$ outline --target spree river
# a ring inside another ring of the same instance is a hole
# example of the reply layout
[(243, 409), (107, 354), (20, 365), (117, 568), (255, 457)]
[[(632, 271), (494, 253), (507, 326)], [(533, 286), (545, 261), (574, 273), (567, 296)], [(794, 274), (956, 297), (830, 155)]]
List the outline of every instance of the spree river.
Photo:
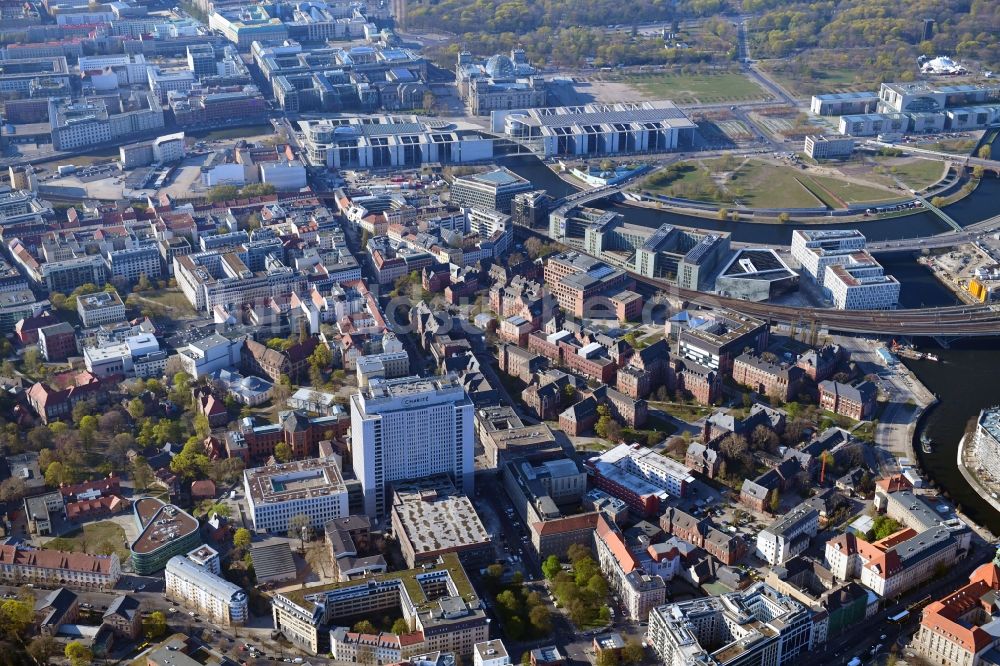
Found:
[[(935, 351), (941, 362), (905, 360), (905, 364), (941, 400), (923, 419), (918, 433), (926, 431), (935, 443), (933, 454), (924, 454), (915, 446), (923, 475), (935, 484), (972, 519), (1000, 535), (1000, 514), (973, 490), (958, 471), (956, 461), (958, 443), (970, 419), (977, 417), (980, 409), (1000, 404), (1000, 343), (999, 338), (967, 339), (952, 344), (950, 349), (938, 349), (934, 340), (917, 340), (918, 347)], [(734, 241), (789, 245), (792, 230), (807, 225), (735, 223), (680, 214), (674, 212), (604, 202), (602, 206), (622, 213), (629, 222), (653, 228), (665, 223), (694, 228), (730, 232)], [(957, 304), (956, 298), (910, 255), (891, 254), (877, 257), (888, 272), (901, 282), (900, 306), (905, 308), (936, 307)], [(925, 212), (903, 217), (852, 223), (833, 223), (823, 228), (857, 228), (873, 241), (927, 236), (947, 232), (950, 228), (933, 213)], [(1000, 179), (986, 177), (973, 194), (947, 208), (947, 213), (963, 227), (1000, 214)], [(507, 166), (557, 198), (570, 194), (576, 190), (555, 175), (545, 164), (533, 157), (517, 157), (505, 162)]]

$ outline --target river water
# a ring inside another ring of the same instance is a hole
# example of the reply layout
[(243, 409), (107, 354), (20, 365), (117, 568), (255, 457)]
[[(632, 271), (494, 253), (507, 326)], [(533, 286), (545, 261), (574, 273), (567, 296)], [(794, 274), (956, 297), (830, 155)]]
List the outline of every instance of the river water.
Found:
[[(956, 460), (958, 443), (968, 423), (984, 408), (1000, 404), (1000, 342), (999, 338), (970, 339), (952, 343), (951, 349), (939, 349), (933, 340), (915, 340), (919, 348), (931, 350), (941, 358), (940, 362), (905, 360), (905, 364), (941, 400), (922, 420), (920, 432), (926, 431), (935, 442), (934, 453), (924, 454), (915, 446), (923, 474), (957, 504), (968, 517), (1000, 535), (1000, 514), (971, 488), (957, 469)], [(626, 205), (605, 203), (605, 207), (622, 212), (629, 222), (654, 227), (665, 223), (695, 228), (731, 232), (733, 241), (788, 245), (795, 224), (776, 225), (727, 222)], [(877, 257), (888, 272), (901, 282), (900, 306), (907, 308), (947, 306), (957, 303), (956, 298), (910, 255), (891, 254)], [(925, 212), (905, 217), (857, 223), (834, 223), (827, 228), (858, 228), (872, 241), (929, 236), (948, 231), (949, 227), (933, 213)], [(1000, 214), (1000, 179), (987, 177), (972, 195), (946, 208), (948, 214), (963, 226)], [(504, 164), (557, 198), (576, 191), (534, 157), (517, 157)]]

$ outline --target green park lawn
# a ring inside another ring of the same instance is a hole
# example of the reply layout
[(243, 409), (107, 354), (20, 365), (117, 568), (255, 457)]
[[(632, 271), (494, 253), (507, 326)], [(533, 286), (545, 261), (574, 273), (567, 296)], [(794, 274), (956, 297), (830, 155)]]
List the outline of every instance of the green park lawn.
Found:
[(816, 176), (810, 176), (811, 180), (820, 187), (812, 190), (833, 208), (842, 207), (839, 203), (826, 197), (824, 190), (831, 193), (846, 203), (857, 203), (880, 202), (898, 200), (902, 198), (899, 194), (882, 188), (866, 186), (830, 177)]
[(703, 103), (712, 103), (766, 99), (770, 96), (754, 82), (738, 73), (727, 73), (700, 75), (658, 73), (647, 75), (630, 75), (623, 80), (648, 96), (660, 99), (668, 99), (680, 104)]
[(896, 164), (889, 168), (891, 172), (912, 189), (919, 190), (938, 182), (944, 176), (944, 166), (942, 162), (934, 160), (914, 159), (902, 164)]
[(111, 521), (103, 521), (95, 523), (87, 524), (68, 535), (55, 538), (43, 544), (43, 548), (68, 552), (82, 552), (90, 554), (107, 554), (112, 547), (119, 555), (119, 559), (123, 561), (129, 557), (128, 547), (125, 541), (125, 533), (122, 527)]

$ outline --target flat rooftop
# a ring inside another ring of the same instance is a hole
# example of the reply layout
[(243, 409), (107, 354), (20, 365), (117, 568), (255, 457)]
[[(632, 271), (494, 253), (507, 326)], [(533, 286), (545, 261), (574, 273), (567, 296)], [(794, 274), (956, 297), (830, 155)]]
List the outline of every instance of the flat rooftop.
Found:
[(474, 545), (489, 543), (492, 538), (483, 525), (469, 498), (458, 493), (447, 477), (434, 477), (427, 479), (394, 485), (393, 520), (403, 529), (417, 556), (444, 550), (455, 550)]
[(189, 514), (173, 504), (166, 504), (155, 498), (145, 497), (138, 500), (134, 505), (134, 511), (142, 528), (140, 535), (131, 545), (132, 551), (141, 554), (149, 554), (161, 548), (171, 541), (184, 537), (199, 529), (199, 522)]
[(255, 504), (278, 503), (330, 495), (335, 492), (345, 491), (346, 487), (336, 462), (332, 459), (311, 459), (245, 470), (244, 474), (246, 485)]

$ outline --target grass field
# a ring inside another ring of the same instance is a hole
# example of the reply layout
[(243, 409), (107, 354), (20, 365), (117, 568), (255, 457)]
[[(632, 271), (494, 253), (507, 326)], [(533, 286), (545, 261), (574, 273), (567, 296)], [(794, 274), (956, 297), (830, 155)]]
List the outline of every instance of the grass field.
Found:
[(125, 533), (122, 527), (110, 521), (103, 521), (86, 525), (69, 536), (57, 537), (47, 542), (42, 546), (46, 549), (57, 550), (65, 552), (82, 552), (90, 554), (108, 554), (113, 549), (122, 561), (129, 557), (129, 551), (125, 541)]
[(944, 166), (941, 162), (934, 160), (914, 159), (906, 163), (891, 165), (890, 171), (912, 189), (919, 190), (938, 182), (944, 175)]
[[(820, 186), (821, 190), (825, 189), (846, 203), (865, 203), (897, 200), (903, 197), (895, 193), (880, 188), (864, 186), (834, 178), (818, 176), (810, 176), (811, 180)], [(818, 192), (817, 196), (821, 196)]]
[(781, 166), (755, 160), (750, 160), (736, 171), (733, 178), (727, 184), (731, 192), (737, 190), (742, 193), (738, 197), (745, 205), (756, 208), (782, 207), (787, 208), (807, 208), (819, 206), (823, 203), (799, 182), (800, 171), (790, 167)]
[(760, 65), (773, 78), (790, 92), (798, 96), (806, 96), (825, 93), (856, 91), (877, 90), (880, 82), (866, 72), (851, 68), (823, 66), (814, 66), (809, 69), (809, 76), (792, 75), (777, 68), (768, 67), (766, 62)]
[(626, 76), (623, 81), (649, 96), (661, 99), (668, 99), (680, 104), (709, 103), (766, 99), (770, 96), (754, 82), (738, 73), (728, 73), (704, 75), (659, 74)]
[(169, 317), (173, 319), (194, 318), (199, 315), (192, 307), (190, 303), (179, 289), (165, 289), (163, 290), (149, 290), (132, 294), (131, 296), (140, 308), (148, 307), (160, 315)]

